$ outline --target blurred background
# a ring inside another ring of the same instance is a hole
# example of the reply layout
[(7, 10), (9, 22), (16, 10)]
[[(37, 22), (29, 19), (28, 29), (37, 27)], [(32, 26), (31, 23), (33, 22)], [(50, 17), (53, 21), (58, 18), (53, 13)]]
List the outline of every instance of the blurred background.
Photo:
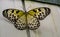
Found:
[[(53, 0), (55, 1), (51, 0), (47, 1), (49, 0), (32, 0), (34, 1), (25, 0), (25, 7), (27, 11), (27, 12), (32, 9), (40, 7), (47, 7), (51, 9), (51, 11), (50, 15), (47, 16), (44, 20), (40, 21), (40, 27), (36, 30), (30, 30), (30, 37), (60, 37), (60, 0)], [(22, 10), (24, 11), (23, 8), (21, 0), (0, 0), (0, 37), (27, 37), (27, 35), (26, 30), (21, 31), (23, 30), (17, 30), (11, 22), (10, 24), (10, 20), (9, 22), (6, 18), (3, 17), (2, 12), (3, 10), (11, 8)]]

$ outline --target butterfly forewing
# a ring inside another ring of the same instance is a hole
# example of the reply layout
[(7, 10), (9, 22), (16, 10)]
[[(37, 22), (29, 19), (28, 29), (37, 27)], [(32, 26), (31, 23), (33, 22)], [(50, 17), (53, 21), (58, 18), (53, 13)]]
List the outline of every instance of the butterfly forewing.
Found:
[(16, 9), (7, 9), (3, 11), (3, 16), (7, 18), (9, 20), (13, 22), (15, 27), (20, 30), (21, 30), (25, 29), (26, 25), (25, 21), (26, 23), (25, 19), (25, 15), (23, 11)]
[(46, 7), (39, 7), (41, 8), (36, 8), (29, 11), (28, 12), (29, 14), (33, 16), (38, 18), (39, 20), (43, 20), (46, 16), (50, 14), (50, 9)]

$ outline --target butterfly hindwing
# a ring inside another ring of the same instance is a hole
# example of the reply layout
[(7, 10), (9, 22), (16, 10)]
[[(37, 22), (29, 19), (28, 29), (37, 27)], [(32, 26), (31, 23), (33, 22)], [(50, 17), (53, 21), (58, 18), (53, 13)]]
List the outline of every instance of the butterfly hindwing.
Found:
[(40, 24), (39, 20), (38, 19), (34, 17), (29, 14), (27, 16), (28, 26), (30, 30), (35, 30), (39, 28)]
[(20, 30), (22, 30), (26, 29), (26, 19), (25, 15), (24, 15), (20, 17), (17, 21), (15, 25), (16, 28)]
[(25, 20), (25, 15), (23, 11), (16, 9), (7, 9), (3, 11), (3, 16), (7, 18), (9, 20), (14, 23), (14, 25), (17, 29), (21, 30), (25, 29), (26, 25)]
[(49, 15), (51, 10), (49, 8), (45, 7), (39, 7), (41, 8), (36, 8), (29, 11), (28, 12), (29, 14), (33, 16), (39, 18), (37, 19), (42, 20), (48, 15)]

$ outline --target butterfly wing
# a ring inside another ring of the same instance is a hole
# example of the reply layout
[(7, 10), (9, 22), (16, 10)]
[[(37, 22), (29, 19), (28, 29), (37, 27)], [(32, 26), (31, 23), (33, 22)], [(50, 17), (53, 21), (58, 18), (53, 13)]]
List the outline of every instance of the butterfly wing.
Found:
[(44, 18), (50, 14), (51, 10), (49, 8), (45, 7), (39, 7), (41, 8), (36, 8), (29, 11), (28, 11), (30, 15), (31, 15), (38, 18), (39, 20), (43, 20)]
[(36, 8), (29, 11), (28, 10), (28, 14), (29, 14), (27, 18), (28, 20), (28, 25), (29, 29), (34, 30), (38, 28), (39, 28), (40, 24), (39, 20), (43, 20), (46, 16), (50, 14), (50, 9), (46, 7), (39, 7), (41, 8)]
[(13, 22), (15, 27), (19, 30), (24, 30), (26, 26), (25, 17), (26, 19), (24, 12), (20, 10), (16, 9), (7, 9), (5, 10), (4, 10), (2, 14), (3, 14), (4, 18), (5, 17), (12, 22)]
[(36, 30), (40, 25), (40, 23), (38, 19), (34, 17), (29, 14), (27, 16), (28, 26), (30, 30)]

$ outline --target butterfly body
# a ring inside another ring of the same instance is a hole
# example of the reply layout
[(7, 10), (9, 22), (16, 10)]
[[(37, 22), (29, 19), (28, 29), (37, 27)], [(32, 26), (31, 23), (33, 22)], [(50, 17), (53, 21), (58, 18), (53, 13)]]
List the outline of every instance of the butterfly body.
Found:
[(39, 28), (40, 24), (39, 20), (43, 20), (46, 16), (50, 14), (50, 9), (46, 7), (42, 7), (40, 8), (36, 8), (31, 10), (27, 12), (23, 12), (22, 10), (14, 9), (7, 9), (3, 11), (3, 16), (7, 18), (9, 20), (13, 22), (15, 27), (19, 30), (23, 30), (29, 28), (27, 29), (34, 30), (35, 30)]

